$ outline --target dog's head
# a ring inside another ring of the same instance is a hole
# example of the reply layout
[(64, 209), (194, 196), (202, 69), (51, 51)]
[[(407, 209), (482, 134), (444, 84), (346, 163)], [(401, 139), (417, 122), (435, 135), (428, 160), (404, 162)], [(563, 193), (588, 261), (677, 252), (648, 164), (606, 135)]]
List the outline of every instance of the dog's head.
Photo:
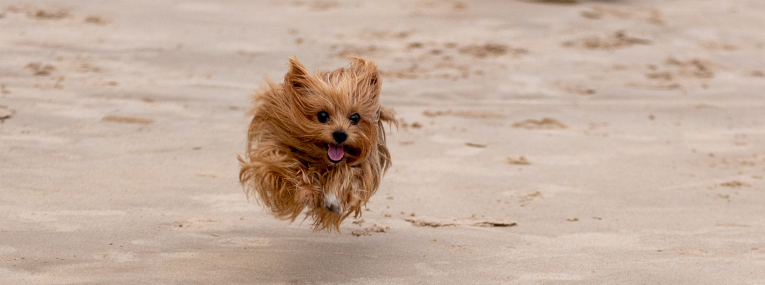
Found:
[(334, 71), (311, 74), (296, 58), (289, 58), (289, 70), (284, 79), (284, 88), (290, 98), (293, 123), (289, 127), (289, 131), (299, 145), (290, 145), (310, 158), (311, 162), (332, 165), (346, 164), (354, 165), (362, 162), (376, 146), (378, 138), (378, 124), (381, 109), (379, 101), (381, 82), (377, 68), (373, 63), (355, 57), (348, 68), (342, 68)]

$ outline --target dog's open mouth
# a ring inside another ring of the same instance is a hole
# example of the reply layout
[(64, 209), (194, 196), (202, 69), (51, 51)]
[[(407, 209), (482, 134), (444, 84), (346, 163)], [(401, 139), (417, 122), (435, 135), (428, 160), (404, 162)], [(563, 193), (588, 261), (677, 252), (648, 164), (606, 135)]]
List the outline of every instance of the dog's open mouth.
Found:
[(343, 159), (344, 155), (344, 147), (340, 145), (331, 144), (327, 144), (327, 151), (328, 157), (332, 162), (337, 163), (341, 161)]

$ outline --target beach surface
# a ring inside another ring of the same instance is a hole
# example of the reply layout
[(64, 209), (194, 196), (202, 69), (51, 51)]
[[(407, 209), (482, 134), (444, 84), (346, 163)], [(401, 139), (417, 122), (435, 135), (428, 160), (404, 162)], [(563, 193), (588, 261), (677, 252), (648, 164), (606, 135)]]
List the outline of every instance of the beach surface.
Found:
[[(765, 0), (585, 1), (573, 4), (506, 0), (468, 1), (441, 0), (389, 1), (222, 1), (0, 1), (0, 284), (765, 284)], [(338, 233), (312, 232), (310, 221), (277, 220), (244, 195), (238, 180), (238, 156), (244, 153), (252, 94), (269, 78), (279, 83), (287, 70), (287, 58), (296, 56), (311, 70), (331, 70), (347, 65), (351, 54), (376, 62), (383, 76), (382, 104), (394, 109), (401, 124), (387, 133), (393, 164), (359, 220), (347, 219)]]

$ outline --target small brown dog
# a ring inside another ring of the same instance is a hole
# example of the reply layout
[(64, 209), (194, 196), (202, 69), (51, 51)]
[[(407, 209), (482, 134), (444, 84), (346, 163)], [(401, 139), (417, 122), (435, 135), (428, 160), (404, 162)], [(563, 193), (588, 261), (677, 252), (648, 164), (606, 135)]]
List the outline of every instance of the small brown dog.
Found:
[(278, 218), (294, 220), (307, 207), (306, 217), (313, 217), (314, 230), (339, 230), (340, 223), (351, 214), (358, 218), (361, 214), (361, 208), (378, 189), (383, 174), (391, 166), (391, 157), (386, 144), (383, 123), (396, 124), (393, 111), (381, 106), (379, 99), (381, 91), (381, 78), (374, 63), (354, 57), (349, 67), (327, 72), (309, 74), (305, 67), (295, 58), (289, 58), (289, 69), (282, 84), (276, 84), (268, 80), (266, 88), (255, 95), (255, 104), (251, 112), (254, 117), (249, 127), (246, 159), (239, 157), (241, 165), (240, 180), (248, 197), (254, 196)]

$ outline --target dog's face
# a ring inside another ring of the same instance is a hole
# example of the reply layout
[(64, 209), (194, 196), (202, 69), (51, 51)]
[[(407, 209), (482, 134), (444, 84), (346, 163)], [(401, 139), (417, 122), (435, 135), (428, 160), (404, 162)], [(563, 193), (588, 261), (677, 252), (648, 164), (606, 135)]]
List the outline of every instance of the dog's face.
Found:
[(289, 130), (297, 139), (299, 146), (291, 146), (310, 157), (311, 162), (332, 165), (345, 164), (354, 165), (360, 163), (367, 158), (372, 148), (376, 146), (378, 137), (378, 122), (380, 114), (379, 97), (381, 86), (378, 70), (373, 64), (360, 59), (354, 59), (349, 67), (329, 72), (309, 74), (303, 65), (296, 59), (290, 59), (290, 70), (285, 76), (284, 86), (291, 97), (291, 107), (294, 124)]

